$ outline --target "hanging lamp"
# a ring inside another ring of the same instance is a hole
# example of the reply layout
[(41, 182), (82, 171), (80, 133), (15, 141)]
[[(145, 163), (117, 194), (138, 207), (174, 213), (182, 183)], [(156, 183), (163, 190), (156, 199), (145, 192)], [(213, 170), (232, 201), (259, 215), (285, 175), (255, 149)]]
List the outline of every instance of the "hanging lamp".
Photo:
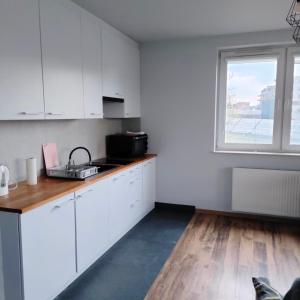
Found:
[(294, 28), (293, 39), (294, 39), (296, 43), (300, 43), (300, 0), (293, 0), (292, 4), (288, 13), (286, 20), (290, 26)]

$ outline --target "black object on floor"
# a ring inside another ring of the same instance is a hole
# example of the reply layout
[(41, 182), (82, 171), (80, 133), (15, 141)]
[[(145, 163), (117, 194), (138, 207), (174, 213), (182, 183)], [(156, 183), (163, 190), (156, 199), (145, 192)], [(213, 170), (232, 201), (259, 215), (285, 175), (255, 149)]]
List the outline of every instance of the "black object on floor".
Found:
[(130, 231), (116, 244), (83, 274), (62, 293), (55, 300), (140, 300), (144, 298), (163, 265), (167, 259), (187, 225), (193, 215), (193, 211), (183, 211), (160, 209), (156, 209), (148, 215)]

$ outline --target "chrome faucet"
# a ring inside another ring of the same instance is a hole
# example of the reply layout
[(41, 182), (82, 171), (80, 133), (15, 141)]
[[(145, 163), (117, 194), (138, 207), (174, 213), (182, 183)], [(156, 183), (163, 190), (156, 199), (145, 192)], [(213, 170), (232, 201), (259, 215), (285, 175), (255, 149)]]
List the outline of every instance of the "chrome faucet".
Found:
[(87, 148), (83, 147), (77, 147), (75, 148), (71, 151), (69, 155), (69, 159), (67, 167), (67, 169), (70, 169), (71, 165), (71, 161), (73, 153), (77, 150), (84, 150), (88, 153), (89, 159), (89, 165), (93, 164), (92, 163), (92, 160), (90, 151)]

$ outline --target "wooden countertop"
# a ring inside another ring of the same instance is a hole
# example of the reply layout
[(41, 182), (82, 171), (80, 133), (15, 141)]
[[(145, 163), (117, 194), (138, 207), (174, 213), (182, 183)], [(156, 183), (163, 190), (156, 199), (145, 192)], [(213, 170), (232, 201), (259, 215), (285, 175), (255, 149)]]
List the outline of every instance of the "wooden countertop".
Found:
[(25, 181), (18, 184), (18, 188), (16, 190), (10, 191), (8, 195), (0, 197), (0, 211), (3, 211), (21, 214), (52, 201), (90, 185), (98, 181), (118, 173), (144, 161), (154, 158), (157, 155), (151, 154), (146, 154), (144, 157), (138, 158), (131, 164), (119, 167), (107, 172), (89, 178), (84, 181), (71, 180), (51, 178), (44, 176), (38, 177), (38, 184), (34, 186), (27, 185)]

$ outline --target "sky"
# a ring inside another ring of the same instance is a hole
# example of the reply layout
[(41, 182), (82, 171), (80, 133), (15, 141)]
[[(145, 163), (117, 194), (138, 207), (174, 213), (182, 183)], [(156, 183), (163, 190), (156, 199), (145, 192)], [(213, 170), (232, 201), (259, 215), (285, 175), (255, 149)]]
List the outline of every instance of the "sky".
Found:
[(298, 58), (295, 58), (295, 63), (294, 72), (294, 76), (300, 76), (300, 57), (296, 57)]
[(227, 67), (227, 88), (228, 94), (234, 95), (235, 102), (249, 102), (253, 105), (257, 105), (259, 96), (263, 88), (269, 85), (273, 85), (275, 84), (277, 68), (277, 63), (276, 59), (253, 59), (245, 62), (239, 61), (229, 61)]

